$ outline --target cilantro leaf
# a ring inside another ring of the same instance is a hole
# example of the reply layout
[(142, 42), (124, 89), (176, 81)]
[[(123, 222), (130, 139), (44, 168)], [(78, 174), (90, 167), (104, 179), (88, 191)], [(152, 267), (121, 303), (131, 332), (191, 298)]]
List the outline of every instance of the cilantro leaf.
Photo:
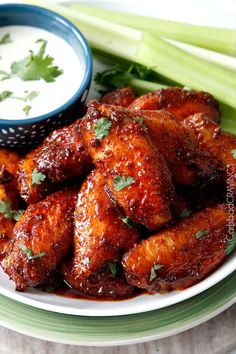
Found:
[(116, 191), (119, 191), (132, 184), (135, 183), (135, 179), (134, 181), (133, 177), (129, 176), (127, 178), (124, 176), (122, 176), (118, 175), (114, 177), (114, 181), (113, 186)]
[(144, 130), (147, 132), (148, 130), (148, 128), (144, 122), (144, 119), (142, 117), (138, 117), (138, 116), (134, 118), (134, 120), (142, 125), (143, 125)]
[(156, 271), (162, 268), (164, 266), (161, 264), (157, 264), (155, 265), (151, 268), (150, 275), (150, 279), (149, 277), (150, 282), (156, 278), (157, 276)]
[(108, 118), (104, 117), (103, 117), (94, 122), (93, 126), (96, 139), (102, 139), (107, 136), (109, 135), (110, 129), (112, 124), (111, 123)]
[(29, 105), (25, 105), (27, 106), (23, 107), (23, 110), (27, 118), (29, 115), (30, 111), (32, 108), (33, 107)]
[(40, 92), (38, 91), (32, 91), (28, 93), (24, 96), (23, 97), (11, 96), (12, 99), (16, 99), (24, 102), (31, 101), (38, 96)]
[(23, 81), (38, 80), (42, 79), (47, 82), (54, 82), (56, 77), (61, 76), (64, 71), (53, 65), (54, 58), (50, 56), (45, 54), (46, 46), (48, 42), (44, 40), (40, 40), (36, 42), (42, 43), (37, 54), (32, 51), (31, 50), (29, 55), (23, 59), (12, 63), (11, 68), (11, 77), (16, 76), (22, 79)]
[(12, 96), (13, 92), (9, 91), (2, 91), (0, 94), (0, 102), (1, 102)]
[(20, 249), (25, 252), (29, 260), (35, 260), (39, 258), (41, 258), (45, 256), (47, 255), (45, 254), (47, 253), (43, 252), (37, 254), (33, 254), (32, 250), (24, 245), (20, 245)]
[(196, 239), (199, 239), (203, 237), (204, 236), (209, 234), (209, 231), (207, 230), (199, 230), (195, 235)]
[(235, 160), (236, 158), (236, 149), (232, 149), (231, 152), (232, 155)]
[(225, 253), (228, 255), (231, 254), (236, 247), (236, 232), (233, 233), (235, 234), (233, 234), (231, 239), (227, 241), (227, 245), (225, 249)]
[(32, 175), (32, 180), (31, 185), (33, 186), (35, 184), (41, 184), (41, 182), (45, 180), (46, 176), (42, 173), (40, 172), (36, 169), (34, 169)]
[(19, 221), (20, 218), (24, 212), (24, 210), (13, 210), (11, 209), (11, 205), (9, 200), (5, 200), (7, 201), (0, 201), (0, 214), (3, 214), (4, 217), (8, 219), (14, 219), (15, 221)]
[(118, 272), (117, 264), (113, 263), (108, 263), (108, 265), (113, 277), (115, 277), (115, 276)]
[(184, 210), (183, 208), (180, 214), (180, 218), (184, 219), (185, 218), (191, 215), (192, 214), (192, 210), (188, 209), (185, 208)]
[(97, 73), (94, 79), (95, 83), (102, 86), (104, 89), (103, 93), (127, 86), (131, 85), (133, 79), (137, 79), (147, 80), (151, 79), (152, 74), (152, 70), (146, 67), (139, 64), (133, 63), (128, 68), (117, 65), (107, 69), (102, 72)]
[(127, 217), (123, 217), (122, 220), (130, 229), (135, 228), (137, 225), (137, 223), (133, 221), (130, 217), (126, 216)]
[(9, 33), (4, 34), (6, 35), (2, 35), (4, 36), (0, 38), (0, 45), (8, 44), (12, 42), (12, 41), (11, 37)]

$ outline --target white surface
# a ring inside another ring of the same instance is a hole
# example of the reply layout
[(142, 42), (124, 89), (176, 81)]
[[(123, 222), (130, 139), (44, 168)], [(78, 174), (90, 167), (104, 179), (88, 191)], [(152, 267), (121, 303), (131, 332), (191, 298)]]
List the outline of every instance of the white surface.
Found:
[[(54, 82), (47, 83), (43, 79), (32, 81), (24, 81), (19, 78), (13, 78), (6, 80), (0, 82), (0, 92), (7, 90), (13, 92), (13, 96), (22, 97), (26, 95), (25, 91), (38, 91), (39, 95), (31, 101), (25, 102), (15, 99), (9, 98), (0, 103), (0, 119), (27, 119), (23, 109), (27, 105), (33, 106), (27, 118), (31, 118), (45, 114), (56, 109), (66, 103), (75, 93), (78, 89), (82, 81), (84, 75), (79, 57), (71, 46), (64, 40), (60, 37), (54, 34), (39, 28), (26, 26), (8, 26), (4, 27), (0, 27), (0, 39), (7, 33), (11, 35), (12, 42), (4, 45), (0, 45), (0, 53), (1, 57), (0, 64), (0, 69), (10, 73), (10, 67), (13, 62), (21, 60), (29, 55), (29, 50), (33, 50), (37, 54), (43, 42), (35, 43), (39, 38), (47, 41), (45, 56), (49, 55), (54, 58), (53, 66), (58, 66), (64, 73), (57, 77)], [(66, 60), (62, 54), (66, 52)]]

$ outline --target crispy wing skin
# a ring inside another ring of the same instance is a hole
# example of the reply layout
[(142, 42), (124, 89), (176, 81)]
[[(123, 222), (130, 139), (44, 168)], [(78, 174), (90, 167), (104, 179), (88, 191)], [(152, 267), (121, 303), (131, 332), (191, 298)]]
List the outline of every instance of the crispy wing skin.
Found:
[(199, 142), (200, 146), (204, 151), (209, 152), (214, 156), (214, 158), (220, 162), (225, 172), (224, 177), (225, 181), (225, 185), (230, 185), (230, 189), (231, 187), (236, 197), (236, 158), (234, 157), (234, 153), (236, 150), (236, 137), (226, 133), (222, 131), (219, 125), (209, 120), (205, 116), (198, 114), (188, 118), (184, 120), (183, 125), (189, 128), (193, 131)]
[[(13, 241), (9, 252), (2, 263), (3, 270), (15, 281), (16, 289), (21, 291), (25, 290), (28, 286), (35, 286), (42, 283), (47, 276), (59, 265), (67, 254), (72, 242), (73, 232), (73, 214), (78, 190), (76, 189), (65, 189), (59, 192), (54, 193), (41, 202), (29, 206), (26, 210), (24, 214), (16, 225), (13, 232)], [(26, 251), (21, 248), (25, 247), (30, 251), (32, 255), (36, 255), (35, 259), (30, 260)]]
[[(160, 232), (137, 245), (124, 256), (123, 264), (128, 282), (133, 285), (154, 292), (173, 290), (181, 290), (189, 287), (195, 284), (205, 277), (224, 261), (227, 255), (228, 240), (232, 240), (233, 236), (230, 232), (228, 226), (228, 209), (227, 204), (219, 205), (205, 209), (188, 217), (177, 224)], [(199, 233), (204, 231), (206, 234)]]
[(3, 171), (6, 170), (13, 176), (15, 176), (17, 172), (18, 168), (18, 164), (19, 162), (22, 158), (20, 155), (15, 152), (12, 151), (4, 148), (0, 148), (0, 178), (1, 178)]
[(124, 88), (120, 88), (114, 91), (110, 92), (109, 92), (102, 97), (101, 100), (102, 103), (114, 105), (124, 107), (124, 108), (129, 106), (137, 97), (137, 96), (134, 90), (130, 87), (126, 87)]
[[(4, 257), (9, 248), (9, 243), (13, 236), (13, 229), (15, 224), (15, 220), (14, 219), (5, 217), (3, 214), (0, 214), (0, 259)], [(5, 201), (3, 202), (9, 201), (11, 206), (12, 210), (18, 210), (19, 208), (19, 197), (17, 193), (10, 183), (10, 185), (6, 184), (7, 185), (0, 185), (0, 201)]]
[(74, 276), (71, 272), (71, 268), (65, 269), (65, 278), (67, 282), (72, 288), (77, 290), (84, 296), (95, 298), (112, 299), (116, 299), (128, 297), (134, 293), (135, 289), (132, 285), (128, 284), (126, 279), (122, 273), (120, 272), (114, 276), (107, 267), (98, 273), (94, 274), (83, 280)]
[(212, 120), (219, 123), (220, 117), (220, 112), (219, 114), (218, 104), (210, 94), (205, 92), (196, 92), (175, 87), (170, 88), (158, 90), (158, 91), (148, 93), (138, 98), (130, 104), (128, 108), (132, 110), (157, 110), (164, 109), (175, 115), (180, 122), (187, 117), (196, 113), (203, 113), (207, 115)]
[[(170, 172), (163, 158), (155, 148), (143, 125), (133, 119), (128, 110), (106, 105), (102, 105), (95, 101), (90, 103), (87, 113), (82, 122), (82, 128), (84, 141), (91, 156), (94, 163), (106, 179), (106, 181), (112, 194), (120, 205), (124, 210), (125, 214), (137, 222), (151, 229), (155, 229), (169, 221), (171, 217), (170, 207), (174, 193)], [(96, 140), (94, 125), (101, 117), (106, 117), (109, 121), (111, 125), (108, 136)], [(115, 185), (120, 178), (124, 182), (129, 181), (128, 185), (119, 188)]]
[[(33, 203), (39, 201), (56, 189), (55, 183), (63, 182), (69, 179), (80, 175), (88, 171), (91, 167), (92, 163), (85, 151), (80, 132), (80, 119), (70, 126), (64, 127), (54, 131), (45, 140), (42, 145), (28, 154), (25, 159), (21, 162), (18, 175), (18, 188), (23, 199), (28, 203)], [(32, 185), (32, 174), (35, 169), (46, 176), (46, 179), (38, 185)]]
[(148, 127), (148, 131), (151, 136), (154, 143), (158, 150), (165, 158), (169, 168), (174, 178), (174, 181), (180, 184), (192, 186), (195, 185), (201, 185), (210, 179), (214, 180), (216, 182), (220, 176), (219, 172), (220, 166), (213, 156), (208, 153), (203, 151), (199, 148), (199, 144), (197, 138), (193, 136), (189, 129), (179, 124), (173, 115), (166, 111), (162, 110), (158, 111), (144, 111), (138, 112), (138, 115), (143, 118), (145, 125)]
[(102, 175), (97, 171), (93, 171), (86, 179), (78, 196), (75, 212), (74, 250), (72, 260), (71, 270), (69, 273), (73, 274), (74, 279), (86, 279), (92, 274), (99, 272), (107, 263), (116, 260), (121, 260), (123, 254), (136, 244), (139, 239), (138, 231), (127, 226), (122, 220), (124, 216), (119, 208), (109, 197), (105, 190), (105, 181)]

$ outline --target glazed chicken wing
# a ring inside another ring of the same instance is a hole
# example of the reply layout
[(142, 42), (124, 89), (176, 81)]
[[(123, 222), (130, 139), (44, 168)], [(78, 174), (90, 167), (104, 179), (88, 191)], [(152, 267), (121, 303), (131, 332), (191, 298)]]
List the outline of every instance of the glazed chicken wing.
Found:
[(207, 208), (184, 219), (174, 226), (170, 227), (143, 241), (128, 252), (124, 257), (123, 264), (128, 282), (133, 285), (154, 292), (174, 290), (181, 290), (191, 286), (198, 282), (205, 277), (218, 266), (219, 266), (231, 251), (235, 242), (233, 234), (233, 230), (230, 230), (228, 220), (228, 205), (219, 205)]
[(132, 110), (157, 110), (164, 109), (175, 115), (180, 122), (187, 117), (196, 113), (203, 113), (207, 115), (212, 120), (219, 123), (220, 115), (218, 108), (218, 104), (211, 95), (205, 92), (196, 92), (175, 87), (171, 87), (173, 88), (163, 89), (148, 93), (138, 98), (130, 104), (128, 108)]
[(126, 220), (120, 209), (108, 196), (106, 190), (105, 181), (102, 175), (97, 171), (93, 171), (86, 179), (78, 196), (75, 212), (74, 248), (70, 271), (66, 274), (71, 274), (74, 279), (78, 282), (101, 270), (107, 263), (121, 260), (123, 254), (136, 244), (139, 239), (137, 230), (129, 227), (123, 220)]
[(30, 205), (16, 225), (13, 231), (13, 240), (9, 252), (2, 263), (3, 270), (15, 281), (17, 290), (23, 291), (29, 286), (35, 286), (42, 283), (47, 276), (59, 265), (67, 254), (72, 242), (73, 232), (73, 215), (78, 189), (65, 189), (51, 195), (44, 200), (36, 204)]
[(215, 160), (213, 156), (208, 153), (201, 150), (197, 139), (189, 130), (190, 129), (179, 124), (173, 115), (166, 111), (161, 110), (159, 111), (142, 111), (138, 112), (138, 116), (143, 120), (154, 143), (158, 150), (165, 158), (175, 181), (180, 184), (192, 186), (203, 184), (211, 179), (216, 183), (220, 177), (220, 164)]
[(214, 156), (214, 158), (220, 162), (225, 172), (225, 185), (228, 183), (233, 190), (235, 197), (236, 195), (236, 137), (226, 133), (222, 131), (219, 125), (209, 120), (205, 116), (198, 114), (188, 118), (184, 120), (183, 125), (193, 130), (193, 131), (199, 142), (200, 146), (204, 151), (209, 152)]
[(98, 273), (94, 273), (87, 278), (82, 280), (74, 276), (73, 271), (72, 274), (70, 266), (65, 272), (65, 278), (67, 283), (74, 289), (78, 290), (81, 294), (91, 298), (116, 299), (127, 297), (134, 293), (135, 289), (132, 285), (128, 284), (126, 278), (122, 273), (120, 269), (117, 274), (113, 274), (109, 268), (109, 266), (102, 270)]
[[(56, 189), (55, 184), (83, 174), (91, 168), (91, 161), (89, 157), (85, 152), (80, 132), (80, 119), (70, 126), (61, 128), (53, 132), (46, 138), (41, 146), (30, 152), (20, 164), (18, 178), (18, 188), (23, 199), (28, 203), (33, 203), (42, 199)], [(34, 170), (43, 174), (46, 178), (39, 184), (32, 184), (32, 175)]]
[(20, 155), (15, 152), (12, 151), (4, 148), (0, 148), (0, 183), (7, 183), (16, 177), (18, 166), (19, 161), (22, 159)]
[[(15, 218), (11, 215), (10, 211), (13, 210), (18, 211), (19, 207), (19, 197), (16, 191), (10, 183), (5, 185), (0, 185), (0, 201), (2, 208), (0, 209), (3, 213), (0, 213), (0, 258), (4, 257), (9, 248), (9, 243), (13, 236), (13, 229), (16, 222)], [(9, 208), (9, 212), (7, 212), (8, 210)]]
[(102, 97), (101, 100), (102, 103), (114, 105), (124, 107), (124, 108), (129, 106), (137, 97), (134, 91), (131, 87), (126, 87), (124, 88), (118, 89), (114, 91), (110, 92), (109, 92)]
[(170, 207), (174, 193), (173, 186), (171, 182), (171, 176), (165, 161), (162, 156), (156, 149), (148, 135), (144, 126), (137, 121), (135, 121), (127, 110), (113, 106), (106, 105), (102, 105), (94, 101), (89, 104), (87, 115), (82, 119), (82, 129), (84, 141), (94, 163), (103, 175), (112, 194), (120, 205), (124, 210), (125, 214), (137, 222), (151, 229), (155, 229), (169, 221), (171, 217)]

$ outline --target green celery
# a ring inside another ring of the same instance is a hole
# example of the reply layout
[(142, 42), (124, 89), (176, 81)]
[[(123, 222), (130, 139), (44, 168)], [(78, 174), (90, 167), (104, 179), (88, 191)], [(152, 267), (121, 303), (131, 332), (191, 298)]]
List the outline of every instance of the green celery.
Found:
[[(168, 43), (164, 40), (153, 36), (149, 34), (126, 27), (95, 17), (72, 10), (63, 6), (50, 4), (45, 2), (44, 5), (48, 8), (53, 10), (66, 17), (82, 30), (92, 47), (93, 48), (122, 58), (152, 68), (152, 70), (179, 83), (184, 86), (190, 87), (196, 90), (203, 90), (212, 94), (215, 98), (236, 109), (236, 82), (234, 72), (216, 64), (210, 63)], [(37, 3), (42, 5), (42, 1), (30, 1), (30, 3)]]
[(194, 45), (234, 56), (236, 55), (236, 29), (226, 29), (195, 25), (147, 17), (108, 10), (102, 8), (90, 7), (76, 3), (66, 5), (71, 9), (90, 15), (95, 16), (123, 25), (149, 32), (153, 35), (160, 36), (176, 40)]

